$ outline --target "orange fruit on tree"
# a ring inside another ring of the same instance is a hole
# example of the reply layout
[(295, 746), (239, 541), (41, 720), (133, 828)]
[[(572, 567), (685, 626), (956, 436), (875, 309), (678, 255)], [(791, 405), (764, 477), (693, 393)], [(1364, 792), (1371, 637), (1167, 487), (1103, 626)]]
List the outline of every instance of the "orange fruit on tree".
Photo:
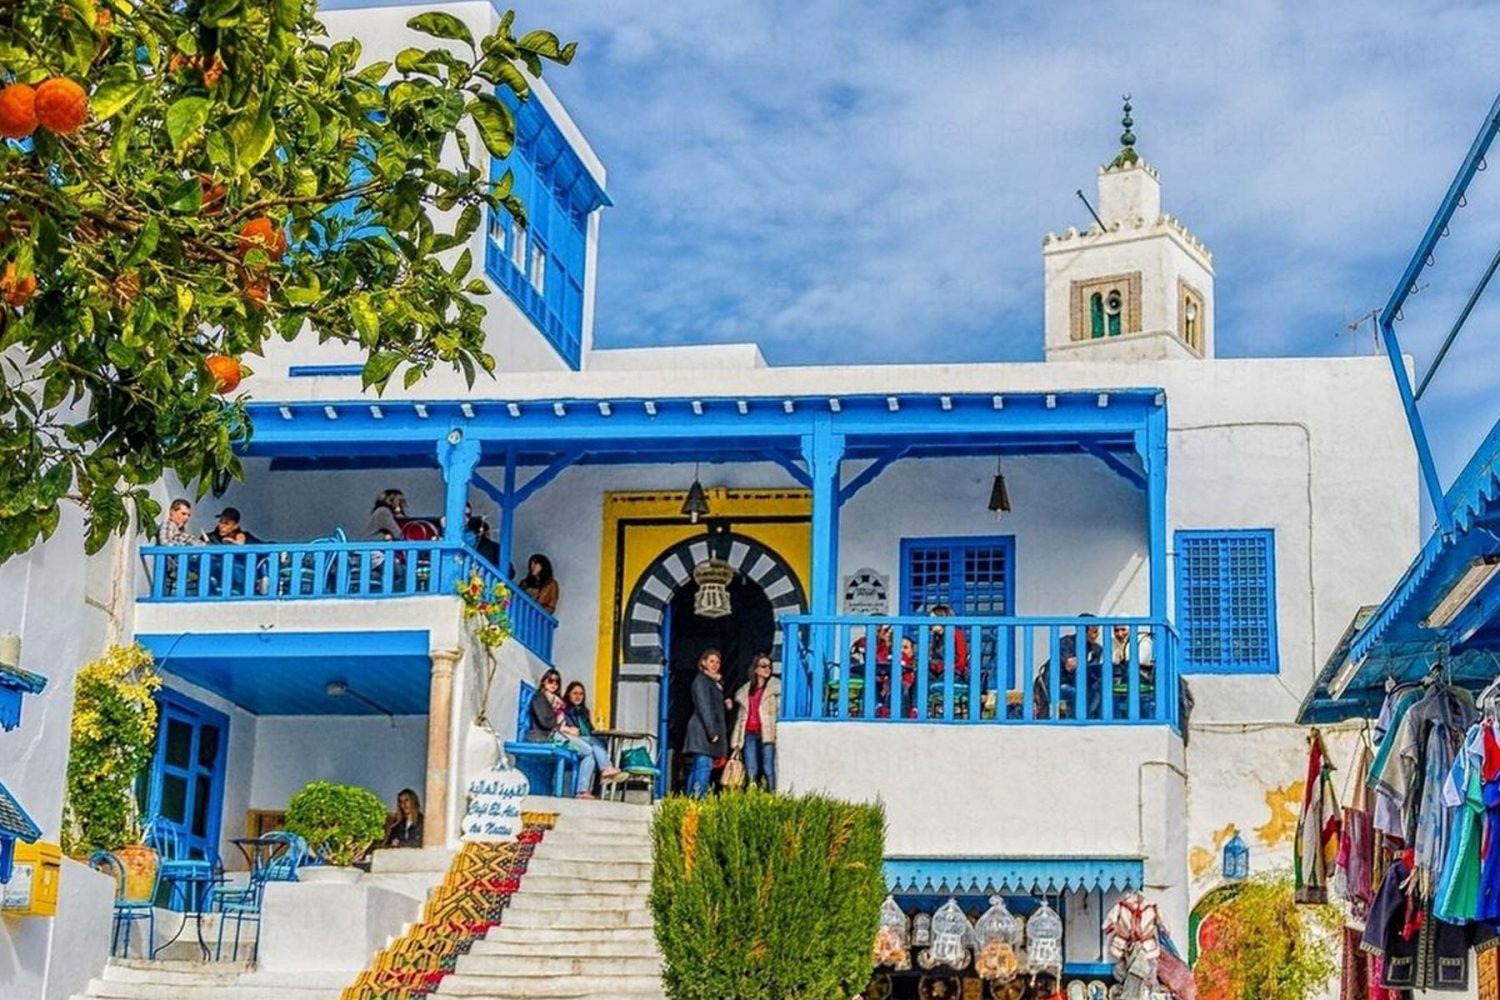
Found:
[(262, 308), (269, 299), (270, 279), (264, 275), (252, 276), (247, 272), (244, 278), (243, 289), (246, 298), (256, 310)]
[(206, 358), (204, 364), (207, 371), (214, 382), (214, 391), (222, 395), (232, 392), (239, 385), (242, 375), (241, 363), (235, 358), (221, 354), (213, 354)]
[(36, 291), (37, 281), (34, 273), (17, 281), (17, 268), (15, 262), (8, 262), (4, 274), (0, 279), (0, 295), (6, 303), (17, 308), (25, 307)]
[(56, 133), (65, 134), (71, 133), (81, 126), (87, 118), (88, 108), (88, 97), (82, 86), (70, 79), (63, 77), (54, 77), (43, 81), (36, 90), (35, 107), (37, 120), (44, 127)]
[(97, 12), (95, 25), (99, 30), (107, 29), (112, 22), (113, 18), (112, 12), (105, 8), (100, 8)]
[(25, 83), (13, 83), (0, 90), (0, 137), (15, 139), (25, 138), (34, 131), (38, 123), (36, 108), (36, 90)]
[(239, 231), (239, 251), (242, 256), (249, 253), (252, 249), (262, 249), (272, 260), (278, 260), (285, 252), (288, 246), (285, 234), (267, 217), (261, 216), (247, 222)]

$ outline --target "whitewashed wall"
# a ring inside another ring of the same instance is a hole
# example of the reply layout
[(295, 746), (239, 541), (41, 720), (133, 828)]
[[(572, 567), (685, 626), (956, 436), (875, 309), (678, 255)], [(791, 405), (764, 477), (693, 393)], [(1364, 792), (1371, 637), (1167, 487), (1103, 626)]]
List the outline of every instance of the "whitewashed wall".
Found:
[(249, 797), (250, 809), (283, 811), (290, 797), (311, 781), (328, 781), (367, 788), (386, 802), (388, 811), (393, 811), (396, 795), (403, 788), (415, 789), (419, 797), (425, 797), (427, 715), (394, 716), (260, 716), (257, 720), (256, 742)]

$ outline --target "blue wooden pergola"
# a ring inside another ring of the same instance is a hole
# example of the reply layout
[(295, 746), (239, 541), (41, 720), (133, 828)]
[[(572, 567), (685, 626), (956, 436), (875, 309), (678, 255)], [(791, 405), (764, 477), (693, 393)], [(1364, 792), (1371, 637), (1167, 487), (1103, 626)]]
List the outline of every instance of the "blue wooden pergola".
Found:
[(243, 454), (270, 459), (272, 469), (438, 468), (445, 483), (445, 542), (461, 542), (464, 507), (472, 485), (500, 505), (500, 566), (509, 564), (516, 509), (530, 497), (573, 465), (614, 464), (774, 462), (812, 493), (812, 576), (807, 589), (812, 614), (836, 613), (838, 526), (841, 506), (899, 459), (932, 457), (1067, 454), (1092, 455), (1146, 494), (1151, 616), (1167, 617), (1166, 550), (1167, 425), (1164, 392), (1157, 387), (1046, 392), (932, 393), (712, 397), (499, 399), (259, 403), (249, 407), (255, 431)]

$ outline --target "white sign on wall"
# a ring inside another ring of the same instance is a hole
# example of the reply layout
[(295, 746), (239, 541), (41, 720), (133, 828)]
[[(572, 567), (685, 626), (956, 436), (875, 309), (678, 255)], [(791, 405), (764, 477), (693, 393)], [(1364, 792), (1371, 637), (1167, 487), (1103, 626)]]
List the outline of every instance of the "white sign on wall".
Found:
[(462, 839), (466, 841), (492, 843), (516, 841), (522, 827), (522, 802), (529, 791), (529, 785), (523, 773), (511, 768), (496, 768), (481, 773), (468, 785), (468, 803), (462, 822)]
[(872, 568), (861, 568), (848, 578), (844, 590), (844, 613), (851, 615), (883, 615), (889, 612), (889, 577), (878, 573)]

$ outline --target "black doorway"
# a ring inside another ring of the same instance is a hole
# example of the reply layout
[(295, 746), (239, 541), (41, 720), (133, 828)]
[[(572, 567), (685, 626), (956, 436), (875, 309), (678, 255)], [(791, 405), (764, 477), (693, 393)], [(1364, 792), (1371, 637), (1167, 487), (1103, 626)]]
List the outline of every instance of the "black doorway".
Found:
[[(748, 678), (753, 655), (772, 650), (776, 624), (772, 606), (761, 587), (740, 574), (728, 586), (731, 614), (720, 618), (701, 617), (693, 612), (698, 585), (691, 581), (678, 589), (671, 602), (667, 619), (667, 647), (669, 654), (667, 717), (667, 738), (672, 760), (669, 791), (678, 792), (686, 785), (681, 746), (692, 710), (691, 687), (700, 655), (710, 647), (721, 652), (724, 692), (729, 699)], [(734, 721), (732, 712), (728, 718), (731, 729)]]

